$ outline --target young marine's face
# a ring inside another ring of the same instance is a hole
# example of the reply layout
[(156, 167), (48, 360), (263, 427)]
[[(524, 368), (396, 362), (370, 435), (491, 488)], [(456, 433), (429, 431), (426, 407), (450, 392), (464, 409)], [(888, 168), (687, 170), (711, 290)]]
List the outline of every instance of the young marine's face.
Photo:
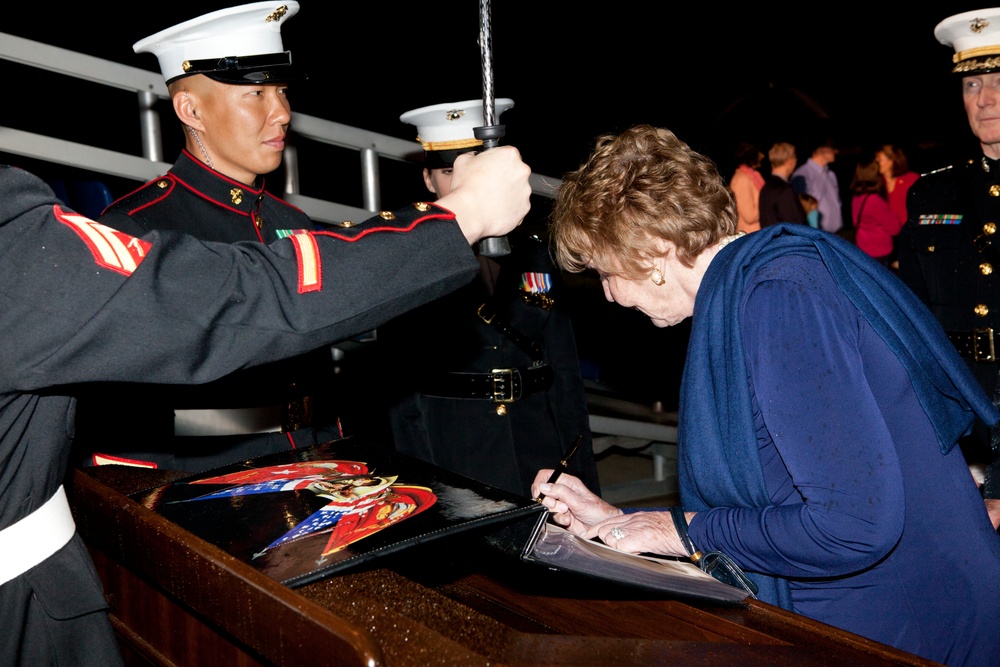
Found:
[(453, 169), (449, 167), (430, 170), (425, 168), (423, 171), (424, 182), (429, 191), (436, 194), (438, 199), (445, 196), (450, 193)]
[(211, 84), (209, 94), (200, 95), (199, 116), (205, 127), (202, 137), (217, 170), (236, 180), (251, 185), (259, 175), (270, 173), (280, 166), (291, 114), (286, 85), (233, 85), (207, 80)]
[(962, 86), (963, 101), (971, 129), (980, 142), (986, 155), (995, 158), (1000, 157), (1000, 73), (989, 73), (962, 77)]

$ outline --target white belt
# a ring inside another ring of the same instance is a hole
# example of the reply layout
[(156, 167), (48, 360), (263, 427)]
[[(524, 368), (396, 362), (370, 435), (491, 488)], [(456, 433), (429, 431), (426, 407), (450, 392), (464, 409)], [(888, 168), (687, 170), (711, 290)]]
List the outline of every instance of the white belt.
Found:
[(0, 585), (12, 580), (47, 559), (68, 543), (75, 533), (76, 528), (63, 486), (60, 486), (50, 499), (32, 513), (15, 523), (0, 531)]

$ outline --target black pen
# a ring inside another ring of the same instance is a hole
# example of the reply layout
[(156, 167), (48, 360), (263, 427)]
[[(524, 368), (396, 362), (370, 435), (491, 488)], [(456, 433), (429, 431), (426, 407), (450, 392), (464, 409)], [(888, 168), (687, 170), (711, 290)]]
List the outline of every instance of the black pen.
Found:
[[(571, 460), (579, 449), (585, 439), (583, 434), (580, 434), (573, 445), (564, 457), (555, 468), (547, 481), (548, 484), (555, 483), (562, 474), (566, 471)], [(542, 493), (534, 500), (539, 501), (545, 496)]]

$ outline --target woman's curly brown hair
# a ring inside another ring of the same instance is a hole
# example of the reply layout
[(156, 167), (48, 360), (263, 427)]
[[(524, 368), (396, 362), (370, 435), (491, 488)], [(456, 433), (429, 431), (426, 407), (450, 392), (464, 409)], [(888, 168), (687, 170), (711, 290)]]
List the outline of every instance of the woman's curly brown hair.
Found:
[(653, 258), (661, 254), (657, 245), (659, 239), (667, 240), (676, 246), (678, 260), (690, 268), (701, 252), (724, 237), (735, 233), (737, 216), (732, 196), (713, 161), (693, 150), (668, 130), (647, 125), (637, 125), (618, 135), (604, 135), (597, 138), (593, 152), (581, 167), (565, 176), (556, 197), (550, 219), (550, 231), (557, 261), (564, 270), (575, 273), (590, 268), (600, 273), (621, 275), (630, 279), (639, 279), (649, 275)]

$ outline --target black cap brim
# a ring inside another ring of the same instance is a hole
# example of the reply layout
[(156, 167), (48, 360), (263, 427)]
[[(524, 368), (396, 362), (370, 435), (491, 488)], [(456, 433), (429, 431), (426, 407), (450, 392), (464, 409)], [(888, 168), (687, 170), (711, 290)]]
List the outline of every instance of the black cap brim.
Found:
[(186, 61), (184, 65), (184, 74), (171, 79), (168, 83), (187, 76), (202, 74), (222, 83), (244, 85), (278, 84), (308, 79), (308, 75), (300, 68), (292, 63), (291, 52), (285, 52), (247, 56), (230, 56), (221, 58)]
[(424, 157), (425, 167), (429, 169), (435, 169), (452, 168), (456, 159), (460, 155), (481, 150), (481, 147), (471, 147), (462, 149), (431, 151), (424, 151)]

